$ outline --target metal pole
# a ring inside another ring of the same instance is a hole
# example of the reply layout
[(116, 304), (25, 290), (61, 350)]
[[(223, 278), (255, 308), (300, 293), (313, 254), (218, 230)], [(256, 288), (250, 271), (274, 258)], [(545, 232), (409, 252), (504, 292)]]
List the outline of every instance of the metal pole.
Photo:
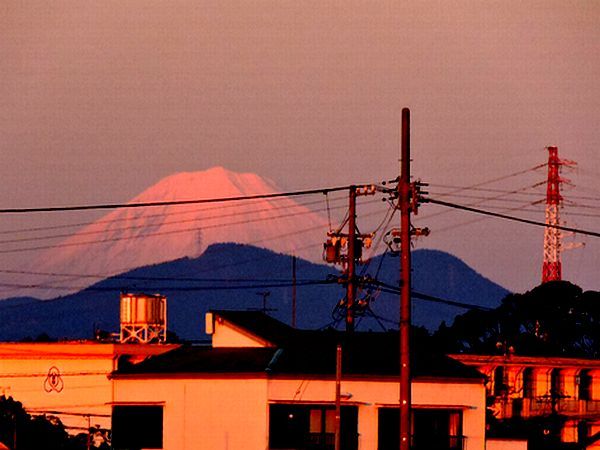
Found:
[(297, 280), (296, 275), (296, 271), (297, 259), (295, 255), (292, 258), (292, 327), (296, 329), (296, 294), (297, 296), (296, 286)]
[(399, 185), (398, 184), (401, 221), (401, 268), (400, 277), (401, 281), (400, 312), (400, 445), (400, 450), (410, 450), (411, 441), (411, 388), (410, 365), (410, 339), (411, 317), (411, 276), (410, 231), (410, 114), (409, 108), (403, 108), (402, 115), (401, 160), (401, 171)]
[(335, 450), (341, 450), (341, 383), (342, 361), (342, 347), (338, 343), (336, 351), (336, 381), (335, 404)]
[(351, 186), (349, 190), (349, 212), (348, 229), (348, 249), (347, 274), (348, 278), (347, 287), (347, 300), (346, 323), (346, 332), (353, 332), (355, 324), (354, 321), (354, 305), (356, 292), (355, 275), (355, 265), (356, 261), (355, 256), (356, 232), (356, 186)]

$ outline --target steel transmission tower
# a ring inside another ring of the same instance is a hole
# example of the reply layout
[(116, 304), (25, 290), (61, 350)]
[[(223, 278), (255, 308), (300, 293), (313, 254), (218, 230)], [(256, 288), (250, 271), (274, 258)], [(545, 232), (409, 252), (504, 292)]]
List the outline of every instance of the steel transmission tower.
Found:
[(547, 148), (549, 154), (545, 220), (546, 226), (544, 236), (544, 255), (542, 273), (542, 283), (559, 280), (562, 279), (561, 263), (562, 235), (561, 231), (558, 227), (560, 226), (560, 209), (562, 205), (562, 197), (560, 193), (560, 185), (565, 180), (560, 177), (560, 173), (562, 165), (571, 166), (575, 165), (575, 162), (558, 159), (558, 147), (551, 146)]

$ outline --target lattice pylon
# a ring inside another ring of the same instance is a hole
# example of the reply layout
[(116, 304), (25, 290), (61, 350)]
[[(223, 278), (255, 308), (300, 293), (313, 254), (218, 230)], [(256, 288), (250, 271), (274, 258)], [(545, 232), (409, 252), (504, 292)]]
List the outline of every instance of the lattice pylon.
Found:
[(542, 283), (559, 280), (562, 280), (561, 256), (562, 236), (561, 230), (555, 227), (560, 226), (560, 210), (562, 202), (562, 198), (560, 194), (560, 189), (561, 179), (559, 175), (561, 166), (564, 164), (558, 157), (558, 147), (546, 147), (549, 153), (547, 190), (545, 220), (546, 225), (544, 236), (544, 255), (542, 273)]

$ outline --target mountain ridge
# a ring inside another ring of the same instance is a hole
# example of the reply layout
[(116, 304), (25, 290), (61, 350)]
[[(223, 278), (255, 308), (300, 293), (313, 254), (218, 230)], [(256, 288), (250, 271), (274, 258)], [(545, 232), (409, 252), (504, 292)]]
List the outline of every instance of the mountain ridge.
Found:
[[(92, 337), (94, 328), (100, 328), (114, 332), (118, 331), (119, 292), (125, 290), (165, 294), (168, 299), (169, 328), (184, 339), (200, 339), (205, 337), (203, 333), (204, 313), (210, 309), (261, 309), (262, 303), (261, 291), (271, 290), (267, 306), (277, 310), (270, 313), (288, 324), (291, 320), (291, 287), (273, 287), (273, 280), (291, 280), (291, 256), (243, 244), (223, 243), (211, 245), (201, 256), (195, 258), (185, 257), (173, 261), (141, 267), (101, 281), (80, 292), (44, 301), (34, 300), (29, 303), (21, 303), (8, 300), (0, 301), (0, 340), (17, 340), (45, 333), (56, 338), (84, 339)], [(455, 256), (436, 250), (415, 250), (413, 254), (413, 287), (416, 291), (443, 298), (490, 307), (496, 306), (509, 291), (483, 277)], [(336, 283), (329, 284), (301, 285), (304, 280), (323, 281), (340, 273), (333, 267), (297, 259), (298, 326), (302, 328), (318, 328), (332, 324), (332, 312), (338, 300), (345, 295), (342, 286)], [(358, 329), (394, 328), (398, 312), (398, 295), (373, 292), (372, 310), (378, 318), (358, 318)], [(465, 309), (413, 299), (413, 323), (433, 330), (443, 321), (449, 322)], [(380, 255), (372, 259), (368, 274), (388, 283), (398, 285), (398, 259)]]

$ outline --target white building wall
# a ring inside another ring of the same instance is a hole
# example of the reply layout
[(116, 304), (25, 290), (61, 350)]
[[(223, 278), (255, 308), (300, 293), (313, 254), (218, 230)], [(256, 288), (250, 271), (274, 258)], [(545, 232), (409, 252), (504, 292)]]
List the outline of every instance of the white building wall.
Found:
[(141, 404), (156, 403), (164, 405), (163, 450), (217, 450), (252, 449), (263, 450), (268, 448), (268, 423), (267, 380), (263, 378), (212, 378), (210, 379), (130, 380), (120, 379), (115, 381), (115, 398), (117, 404)]
[[(457, 407), (463, 409), (463, 433), (467, 438), (464, 450), (483, 450), (485, 445), (485, 390), (483, 384), (442, 382), (414, 382), (412, 388), (412, 399), (413, 407)], [(366, 380), (341, 381), (341, 394), (351, 394), (350, 398), (345, 402), (358, 405), (359, 415), (359, 450), (377, 450), (378, 408), (386, 406), (397, 406), (399, 397), (399, 383), (395, 381), (376, 381)], [(269, 382), (268, 398), (270, 402), (284, 402), (292, 400), (300, 402), (335, 402), (335, 380), (299, 379), (287, 380), (274, 379)]]
[[(198, 379), (185, 378), (144, 380), (122, 378), (115, 380), (115, 400), (117, 404), (164, 404), (163, 446), (165, 450), (212, 450), (229, 449), (264, 450), (268, 448), (269, 404), (296, 402), (333, 403), (335, 399), (335, 385), (333, 380), (321, 380), (246, 378), (229, 376)], [(413, 384), (413, 405), (418, 406), (460, 407), (463, 411), (463, 433), (467, 437), (465, 450), (484, 450), (485, 414), (485, 399), (483, 384), (424, 382)], [(369, 381), (365, 380), (342, 381), (342, 392), (353, 395), (347, 402), (358, 405), (359, 450), (377, 450), (378, 412), (380, 407), (398, 405), (399, 385), (394, 381)]]

